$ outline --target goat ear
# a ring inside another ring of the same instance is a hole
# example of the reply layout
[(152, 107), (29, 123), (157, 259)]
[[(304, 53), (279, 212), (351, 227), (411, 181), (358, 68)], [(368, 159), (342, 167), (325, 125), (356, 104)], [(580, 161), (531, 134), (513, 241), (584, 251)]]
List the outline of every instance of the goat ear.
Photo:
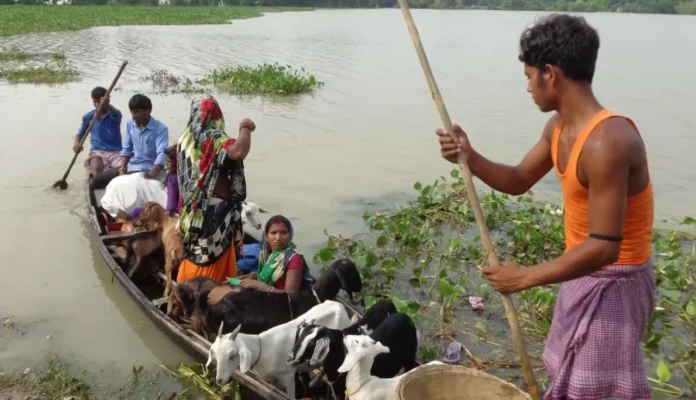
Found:
[(217, 335), (219, 339), (222, 336), (223, 332), (224, 321), (221, 321)]
[(335, 275), (340, 282), (341, 286), (349, 297), (352, 302), (353, 300), (353, 294), (345, 280), (346, 269), (344, 265), (344, 261), (340, 261), (339, 264), (333, 271)]
[(240, 359), (240, 363), (239, 367), (241, 373), (247, 373), (251, 368), (251, 360), (252, 356), (251, 352), (248, 347), (244, 343), (240, 341), (238, 347), (238, 352)]
[(329, 347), (330, 341), (328, 338), (322, 337), (316, 341), (314, 351), (310, 360), (310, 365), (318, 365), (319, 363), (323, 363), (326, 358), (328, 354), (330, 349)]
[(347, 372), (360, 360), (358, 354), (350, 352), (348, 353), (347, 353), (343, 363), (342, 364), (338, 369), (337, 372), (341, 373), (345, 373)]
[(259, 207), (259, 212), (262, 213), (268, 213), (268, 211), (264, 209)]
[(231, 336), (231, 338), (234, 339), (236, 338), (241, 329), (241, 324), (240, 324), (232, 331)]

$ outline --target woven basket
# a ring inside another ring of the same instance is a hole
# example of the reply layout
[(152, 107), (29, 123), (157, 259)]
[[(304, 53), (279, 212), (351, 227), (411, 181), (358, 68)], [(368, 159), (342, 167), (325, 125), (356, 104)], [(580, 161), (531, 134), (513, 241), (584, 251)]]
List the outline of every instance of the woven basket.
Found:
[(399, 383), (396, 389), (396, 400), (493, 400), (497, 399), (514, 400), (531, 400), (530, 396), (512, 384), (492, 375), (473, 369), (460, 366), (435, 364), (422, 366), (408, 373)]

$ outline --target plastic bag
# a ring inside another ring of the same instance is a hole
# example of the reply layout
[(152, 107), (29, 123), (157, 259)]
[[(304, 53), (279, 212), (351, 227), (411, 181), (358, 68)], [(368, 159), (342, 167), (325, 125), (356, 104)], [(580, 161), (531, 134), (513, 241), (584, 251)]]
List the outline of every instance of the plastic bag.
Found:
[(104, 195), (101, 200), (101, 204), (105, 211), (115, 218), (120, 210), (129, 214), (136, 208), (142, 206), (147, 202), (154, 201), (165, 207), (167, 202), (167, 195), (162, 183), (157, 180), (145, 178), (144, 173), (135, 173), (116, 177), (107, 186)]

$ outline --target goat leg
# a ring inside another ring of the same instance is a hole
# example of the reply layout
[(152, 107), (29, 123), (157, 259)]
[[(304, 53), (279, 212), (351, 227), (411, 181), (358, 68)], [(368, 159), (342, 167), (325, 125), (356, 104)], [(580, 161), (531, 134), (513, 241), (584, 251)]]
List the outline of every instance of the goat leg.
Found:
[(174, 255), (173, 252), (166, 256), (164, 268), (165, 278), (165, 284), (164, 297), (169, 297), (172, 291), (172, 276), (171, 278), (173, 267), (173, 259)]
[(321, 380), (322, 380), (325, 375), (325, 372), (323, 367), (318, 371), (320, 371), (318, 375), (317, 375), (310, 381), (309, 386), (311, 388), (316, 387)]
[(135, 261), (133, 265), (130, 269), (128, 273), (128, 277), (131, 279), (137, 270), (140, 266), (142, 259), (140, 256), (136, 256)]

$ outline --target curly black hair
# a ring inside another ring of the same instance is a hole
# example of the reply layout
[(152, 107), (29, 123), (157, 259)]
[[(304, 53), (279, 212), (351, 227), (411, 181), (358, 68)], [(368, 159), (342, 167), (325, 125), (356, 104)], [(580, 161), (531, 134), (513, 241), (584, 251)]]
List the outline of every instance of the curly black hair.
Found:
[(575, 81), (592, 83), (600, 41), (597, 31), (587, 23), (583, 17), (560, 14), (552, 14), (538, 20), (533, 27), (527, 29), (521, 34), (519, 60), (527, 65), (543, 70), (546, 64), (555, 65), (562, 70), (566, 77)]

